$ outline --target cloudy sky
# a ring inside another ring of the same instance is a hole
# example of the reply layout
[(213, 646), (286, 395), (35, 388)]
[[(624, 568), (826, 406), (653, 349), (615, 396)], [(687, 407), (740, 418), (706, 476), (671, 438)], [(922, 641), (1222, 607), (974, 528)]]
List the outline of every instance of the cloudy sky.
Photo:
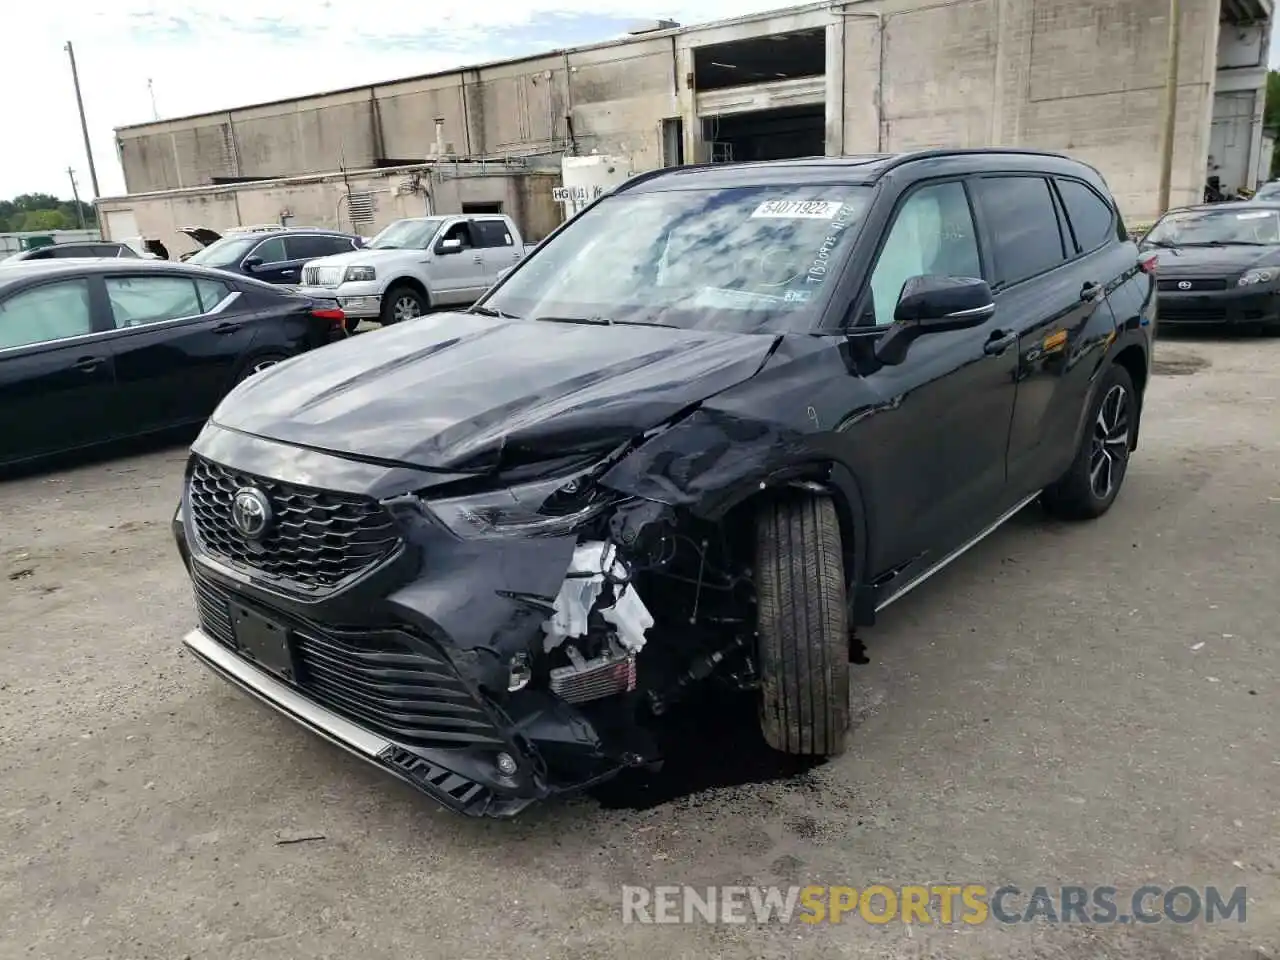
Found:
[(0, 199), (37, 191), (70, 197), (68, 166), (74, 167), (83, 199), (90, 195), (89, 176), (64, 43), (73, 42), (101, 193), (123, 193), (123, 181), (114, 144), (113, 128), (154, 119), (150, 86), (159, 117), (179, 116), (423, 73), (615, 38), (641, 20), (663, 17), (689, 24), (788, 6), (788, 0), (519, 0), (294, 0), (258, 0), (231, 4), (196, 0), (110, 0), (95, 11), (80, 0), (5, 3), (6, 45), (5, 95), (0, 101), (0, 128), (6, 132), (0, 158)]
[(74, 167), (83, 198), (90, 195), (89, 177), (64, 43), (73, 41), (102, 195), (123, 193), (123, 181), (114, 145), (115, 126), (218, 109), (406, 76), (618, 37), (639, 20), (665, 17), (689, 24), (787, 6), (788, 0), (511, 0), (258, 0), (231, 4), (196, 0), (109, 0), (98, 13), (82, 0), (11, 0), (5, 4), (6, 46), (5, 96), (0, 101), (0, 128), (6, 132), (0, 158), (0, 199), (35, 191), (70, 196), (67, 166)]

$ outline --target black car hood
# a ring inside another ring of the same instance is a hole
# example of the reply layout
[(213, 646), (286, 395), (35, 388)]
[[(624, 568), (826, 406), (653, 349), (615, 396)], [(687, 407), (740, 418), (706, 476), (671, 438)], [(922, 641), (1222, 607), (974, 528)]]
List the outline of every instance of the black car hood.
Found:
[(1159, 255), (1159, 273), (1169, 276), (1230, 276), (1254, 267), (1280, 264), (1280, 245), (1274, 246), (1235, 245), (1206, 247), (1193, 246), (1181, 247), (1161, 247), (1152, 245), (1149, 249)]
[(434, 314), (316, 350), (253, 375), (226, 398), (211, 418), (218, 425), (283, 442), (365, 460), (460, 472), (480, 472), (609, 448), (660, 424), (694, 404), (753, 376), (767, 358), (777, 336), (638, 326), (501, 320), (468, 313)]

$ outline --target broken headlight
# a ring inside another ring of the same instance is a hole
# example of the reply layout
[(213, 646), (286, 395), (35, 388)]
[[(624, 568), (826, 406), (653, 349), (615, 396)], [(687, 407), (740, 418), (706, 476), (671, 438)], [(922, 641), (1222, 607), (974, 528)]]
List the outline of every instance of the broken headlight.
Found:
[(552, 537), (572, 534), (583, 524), (598, 515), (612, 501), (612, 495), (596, 486), (590, 472), (568, 477), (563, 476), (450, 498), (428, 500), (427, 505), (431, 512), (456, 535), (465, 539), (512, 537)]

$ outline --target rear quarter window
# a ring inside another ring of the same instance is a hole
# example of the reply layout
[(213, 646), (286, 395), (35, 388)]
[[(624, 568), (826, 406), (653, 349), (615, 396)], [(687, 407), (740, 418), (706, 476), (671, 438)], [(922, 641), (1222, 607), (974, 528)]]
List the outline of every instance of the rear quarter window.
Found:
[(1116, 234), (1114, 213), (1109, 203), (1088, 185), (1075, 180), (1057, 179), (1057, 185), (1080, 253), (1092, 252), (1106, 243)]

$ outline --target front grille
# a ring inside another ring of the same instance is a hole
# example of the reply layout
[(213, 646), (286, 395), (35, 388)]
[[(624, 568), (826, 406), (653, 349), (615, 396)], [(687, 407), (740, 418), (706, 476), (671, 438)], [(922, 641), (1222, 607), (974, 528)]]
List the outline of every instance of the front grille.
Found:
[[(189, 484), (189, 506), (200, 545), (213, 556), (235, 566), (268, 577), (282, 586), (311, 595), (325, 594), (377, 565), (398, 547), (400, 539), (388, 513), (375, 501), (305, 488), (236, 472), (197, 456), (192, 467)], [(252, 486), (266, 494), (273, 516), (264, 535), (255, 540), (242, 535), (232, 523), (232, 502), (238, 490)]]
[[(1220, 291), (1228, 289), (1228, 280), (1221, 278), (1163, 278), (1158, 280), (1158, 289), (1162, 291), (1187, 293), (1211, 291)], [(1190, 284), (1186, 287), (1181, 287), (1180, 284)]]
[(306, 266), (303, 270), (303, 285), (334, 287), (341, 285), (344, 273), (344, 268), (338, 267), (322, 267)]
[(1210, 308), (1178, 307), (1161, 304), (1158, 309), (1158, 318), (1160, 322), (1188, 323), (1221, 323), (1226, 322), (1228, 318), (1227, 311), (1222, 308)]
[[(484, 706), (474, 697), (445, 656), (395, 628), (357, 634), (327, 630), (313, 624), (289, 622), (291, 645), (297, 667), (295, 684), (313, 700), (363, 726), (405, 745), (445, 749), (486, 745), (500, 747), (505, 743)], [(195, 600), (202, 629), (214, 639), (235, 650), (236, 645), (229, 612), (230, 593), (198, 575), (194, 579)]]

